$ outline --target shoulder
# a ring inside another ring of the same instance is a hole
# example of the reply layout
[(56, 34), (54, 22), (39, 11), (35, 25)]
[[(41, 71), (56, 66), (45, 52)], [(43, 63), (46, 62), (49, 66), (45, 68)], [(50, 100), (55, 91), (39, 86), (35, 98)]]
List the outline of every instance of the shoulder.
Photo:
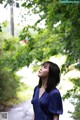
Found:
[(33, 92), (33, 98), (35, 95), (38, 91), (38, 86), (35, 86)]
[(49, 95), (49, 101), (51, 101), (55, 103), (60, 104), (61, 103), (62, 105), (62, 100), (61, 95), (58, 89), (56, 88), (52, 90)]
[(57, 88), (53, 88), (55, 89), (51, 90), (50, 95), (51, 96), (60, 96), (60, 92)]
[(38, 85), (34, 87), (34, 89), (38, 89)]
[(38, 85), (34, 87), (34, 92), (38, 89)]

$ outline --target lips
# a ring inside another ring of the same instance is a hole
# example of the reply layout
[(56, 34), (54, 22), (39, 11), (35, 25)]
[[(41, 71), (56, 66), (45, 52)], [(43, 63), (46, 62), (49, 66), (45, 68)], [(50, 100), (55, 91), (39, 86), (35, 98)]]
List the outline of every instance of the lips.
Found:
[(37, 73), (42, 73), (40, 71)]
[(41, 71), (39, 71), (38, 74), (41, 74)]

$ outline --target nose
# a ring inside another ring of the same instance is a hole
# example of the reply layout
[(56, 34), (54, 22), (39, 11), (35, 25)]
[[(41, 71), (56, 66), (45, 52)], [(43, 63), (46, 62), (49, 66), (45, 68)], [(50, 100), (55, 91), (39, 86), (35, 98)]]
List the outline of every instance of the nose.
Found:
[(40, 70), (42, 70), (42, 66), (41, 65)]
[(41, 68), (41, 66), (39, 70), (43, 69)]

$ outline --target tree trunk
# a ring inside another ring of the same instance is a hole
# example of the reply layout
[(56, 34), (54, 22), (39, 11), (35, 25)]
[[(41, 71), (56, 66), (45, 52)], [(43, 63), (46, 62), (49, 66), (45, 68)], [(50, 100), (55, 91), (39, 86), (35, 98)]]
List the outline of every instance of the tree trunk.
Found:
[(14, 37), (14, 18), (13, 7), (13, 3), (10, 7), (10, 25), (11, 29), (11, 33)]

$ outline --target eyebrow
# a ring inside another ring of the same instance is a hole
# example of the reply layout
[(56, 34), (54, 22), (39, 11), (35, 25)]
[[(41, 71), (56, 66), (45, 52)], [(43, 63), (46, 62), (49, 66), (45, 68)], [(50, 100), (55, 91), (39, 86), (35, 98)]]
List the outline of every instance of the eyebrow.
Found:
[(41, 64), (41, 66), (45, 66), (46, 64), (46, 66), (50, 64), (48, 63), (45, 63)]

